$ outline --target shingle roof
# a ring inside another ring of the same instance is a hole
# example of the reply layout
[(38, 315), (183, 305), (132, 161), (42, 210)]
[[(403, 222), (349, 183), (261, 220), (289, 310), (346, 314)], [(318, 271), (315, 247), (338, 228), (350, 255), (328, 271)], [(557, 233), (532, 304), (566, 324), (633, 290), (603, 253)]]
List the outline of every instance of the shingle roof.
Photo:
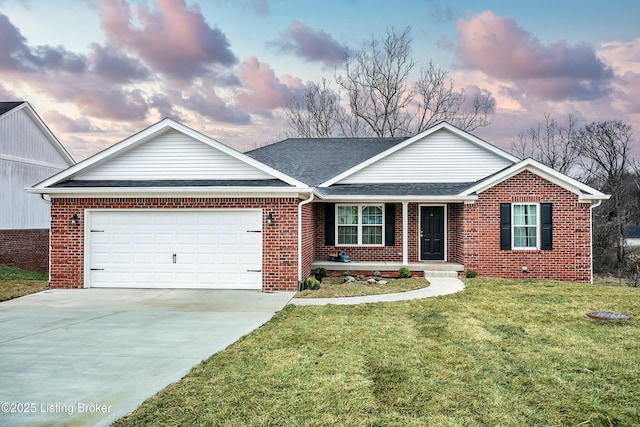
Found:
[(11, 110), (24, 103), (24, 101), (19, 101), (17, 102), (0, 102), (0, 115), (1, 115)]
[(282, 172), (310, 186), (316, 186), (382, 152), (408, 139), (402, 138), (292, 138), (250, 151), (245, 154)]
[(345, 195), (352, 196), (362, 196), (366, 195), (377, 196), (452, 196), (457, 195), (467, 188), (471, 187), (474, 183), (401, 183), (397, 184), (338, 184), (327, 187), (317, 187), (316, 190), (320, 192), (323, 196), (341, 196)]
[(270, 180), (147, 180), (143, 181), (139, 180), (70, 180), (64, 181), (51, 185), (50, 188), (108, 188), (115, 187), (119, 188), (134, 187), (227, 187), (239, 186), (254, 187), (281, 187), (290, 185), (278, 179)]

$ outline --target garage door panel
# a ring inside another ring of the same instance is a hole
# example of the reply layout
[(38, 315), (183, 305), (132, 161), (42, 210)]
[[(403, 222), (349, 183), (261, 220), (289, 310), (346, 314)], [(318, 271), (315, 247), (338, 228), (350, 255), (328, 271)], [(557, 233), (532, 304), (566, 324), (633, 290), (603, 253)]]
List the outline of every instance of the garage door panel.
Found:
[(261, 212), (256, 210), (208, 210), (204, 211), (182, 210), (167, 210), (121, 211), (92, 211), (89, 217), (91, 229), (89, 247), (91, 268), (105, 269), (90, 271), (90, 286), (103, 287), (170, 287), (238, 289), (261, 289), (261, 272), (247, 274), (247, 270), (261, 270), (262, 258)]

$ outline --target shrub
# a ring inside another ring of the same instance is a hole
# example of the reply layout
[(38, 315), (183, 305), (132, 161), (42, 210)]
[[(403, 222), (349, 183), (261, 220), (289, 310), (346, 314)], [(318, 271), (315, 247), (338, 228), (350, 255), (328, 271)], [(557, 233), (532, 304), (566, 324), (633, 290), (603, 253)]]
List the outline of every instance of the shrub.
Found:
[(467, 279), (468, 278), (475, 278), (477, 276), (477, 272), (474, 270), (467, 270), (465, 275)]
[(350, 275), (350, 272), (348, 271), (346, 271), (342, 273), (342, 276), (345, 277)]
[(321, 282), (323, 278), (327, 277), (327, 271), (325, 268), (320, 267), (316, 268), (315, 268), (311, 271), (311, 275)]
[(305, 288), (308, 289), (312, 290), (316, 290), (320, 289), (320, 281), (315, 278), (316, 277), (310, 276), (305, 281)]
[(375, 277), (381, 277), (381, 275), (380, 271), (375, 271), (374, 274)]
[(411, 277), (411, 273), (409, 269), (405, 267), (403, 267), (398, 270), (398, 276), (401, 278), (409, 278)]

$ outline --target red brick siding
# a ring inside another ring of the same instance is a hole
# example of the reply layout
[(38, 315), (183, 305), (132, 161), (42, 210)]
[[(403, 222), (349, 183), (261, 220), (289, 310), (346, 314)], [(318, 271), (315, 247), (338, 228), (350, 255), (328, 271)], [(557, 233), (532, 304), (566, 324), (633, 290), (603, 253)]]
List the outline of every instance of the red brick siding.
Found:
[(402, 208), (401, 204), (396, 204), (395, 209), (395, 242), (394, 246), (379, 246), (373, 247), (351, 246), (329, 246), (325, 245), (325, 207), (323, 203), (314, 203), (315, 219), (315, 243), (316, 247), (315, 252), (316, 259), (321, 260), (329, 260), (329, 256), (335, 256), (338, 251), (344, 251), (355, 261), (379, 261), (402, 262)]
[[(328, 260), (330, 255), (335, 255), (340, 250), (344, 251), (355, 261), (369, 261), (402, 262), (402, 203), (395, 203), (395, 246), (375, 247), (349, 246), (325, 246), (324, 207), (322, 203), (316, 203), (316, 254), (319, 260)], [(420, 203), (408, 203), (408, 262), (420, 262), (420, 226), (419, 209)], [(452, 247), (458, 250), (452, 239), (456, 236), (455, 225), (449, 216), (448, 223), (448, 248), (450, 255)], [(444, 209), (450, 209), (451, 205)]]
[(316, 231), (314, 214), (315, 210), (313, 202), (302, 206), (302, 281), (310, 274), (312, 262), (316, 259), (315, 242), (315, 229)]
[[(84, 209), (135, 209), (163, 208), (167, 209), (240, 208), (263, 208), (263, 275), (262, 291), (297, 290), (297, 213), (299, 198), (236, 198), (232, 199), (220, 198), (53, 198), (51, 209), (51, 269), (50, 276), (51, 286), (55, 288), (73, 288), (84, 287)], [(72, 227), (70, 219), (74, 213), (78, 214), (80, 223)], [(269, 213), (273, 213), (273, 225), (267, 225), (266, 220)]]
[(463, 204), (449, 204), (447, 207), (447, 260), (451, 262), (457, 262), (462, 264), (463, 256), (463, 240), (462, 242), (464, 225), (462, 211), (463, 213)]
[[(477, 203), (463, 206), (463, 217), (464, 229), (461, 240), (463, 257), (461, 261), (467, 269), (476, 270), (480, 276), (514, 278), (548, 279), (581, 282), (589, 282), (591, 278), (590, 235), (590, 203), (578, 203), (578, 196), (532, 173), (525, 171), (480, 194)], [(500, 203), (511, 203), (518, 202), (553, 203), (553, 250), (500, 250), (499, 209)], [(522, 272), (522, 267), (528, 267), (529, 273)]]
[(27, 230), (0, 230), (0, 264), (7, 265), (38, 272), (47, 273), (49, 269), (49, 229), (29, 229)]

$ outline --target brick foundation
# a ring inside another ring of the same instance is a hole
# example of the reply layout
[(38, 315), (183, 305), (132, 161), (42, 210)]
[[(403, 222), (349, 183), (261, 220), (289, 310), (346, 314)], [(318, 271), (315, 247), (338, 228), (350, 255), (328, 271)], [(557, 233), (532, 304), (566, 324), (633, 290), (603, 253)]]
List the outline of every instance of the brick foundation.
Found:
[(7, 265), (38, 272), (47, 273), (49, 269), (49, 229), (31, 229), (29, 230), (0, 230), (0, 264)]

